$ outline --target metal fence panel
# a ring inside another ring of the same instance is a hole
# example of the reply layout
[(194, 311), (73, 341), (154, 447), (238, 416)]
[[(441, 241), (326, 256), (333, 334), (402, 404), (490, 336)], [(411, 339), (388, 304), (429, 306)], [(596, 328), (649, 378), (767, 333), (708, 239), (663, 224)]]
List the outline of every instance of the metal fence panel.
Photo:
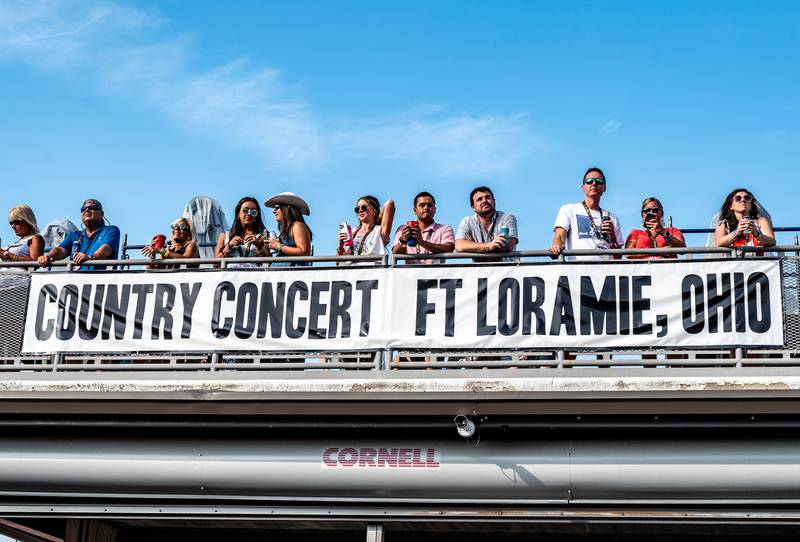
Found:
[(18, 356), (21, 350), (28, 294), (30, 285), (30, 273), (21, 269), (0, 270), (0, 321), (0, 336), (2, 340), (0, 344), (0, 355), (7, 357)]

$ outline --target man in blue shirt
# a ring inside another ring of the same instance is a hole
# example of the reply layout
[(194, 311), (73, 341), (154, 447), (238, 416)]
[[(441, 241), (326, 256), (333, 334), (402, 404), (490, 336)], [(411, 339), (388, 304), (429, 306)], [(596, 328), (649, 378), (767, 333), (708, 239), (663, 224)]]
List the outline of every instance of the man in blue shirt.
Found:
[(120, 239), (120, 231), (116, 226), (106, 225), (104, 221), (104, 213), (101, 203), (95, 199), (86, 199), (81, 208), (81, 216), (85, 229), (81, 231), (70, 232), (59, 246), (53, 248), (37, 260), (40, 266), (45, 267), (50, 265), (51, 261), (70, 257), (76, 266), (81, 266), (81, 269), (92, 270), (106, 269), (105, 265), (85, 265), (88, 261), (95, 260), (117, 259)]

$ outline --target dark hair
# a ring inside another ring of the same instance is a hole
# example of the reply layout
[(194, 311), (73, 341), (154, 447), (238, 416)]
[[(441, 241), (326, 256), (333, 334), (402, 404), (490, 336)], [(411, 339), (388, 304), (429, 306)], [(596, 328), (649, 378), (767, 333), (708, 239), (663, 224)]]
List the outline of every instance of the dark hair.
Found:
[(301, 210), (295, 205), (281, 203), (276, 205), (281, 211), (283, 221), (279, 224), (280, 230), (279, 234), (281, 238), (287, 239), (292, 238), (290, 232), (294, 223), (299, 221), (305, 225), (308, 230), (310, 239), (313, 239), (313, 234), (304, 219)]
[(480, 186), (473, 189), (470, 194), (470, 208), (473, 204), (473, 198), (476, 193), (481, 192), (486, 192), (490, 194), (493, 200), (494, 196), (492, 191), (489, 187), (485, 186)]
[(229, 234), (229, 238), (231, 238), (244, 235), (244, 228), (239, 218), (240, 211), (243, 204), (247, 202), (251, 202), (255, 204), (259, 212), (256, 218), (256, 228), (259, 233), (264, 231), (266, 229), (263, 222), (261, 209), (258, 200), (253, 197), (248, 196), (240, 199), (235, 208), (234, 219)]
[(416, 206), (418, 199), (422, 197), (430, 197), (432, 200), (434, 205), (436, 204), (435, 199), (433, 195), (426, 191), (423, 191), (419, 193), (414, 197), (414, 206)]
[(588, 174), (592, 172), (595, 172), (600, 174), (604, 181), (606, 181), (606, 178), (604, 172), (598, 167), (591, 167), (587, 169), (582, 178), (582, 180), (585, 180)]
[(758, 202), (754, 195), (748, 189), (742, 188), (736, 188), (729, 193), (725, 199), (719, 211), (719, 223), (726, 221), (729, 233), (737, 229), (739, 221), (730, 209), (734, 196), (739, 192), (744, 192), (753, 198), (749, 215), (749, 218), (756, 218), (759, 216), (758, 211)]
[(381, 212), (379, 200), (375, 197), (370, 195), (365, 195), (361, 197), (356, 201), (363, 200), (374, 210), (375, 214), (375, 225), (380, 225), (381, 221)]

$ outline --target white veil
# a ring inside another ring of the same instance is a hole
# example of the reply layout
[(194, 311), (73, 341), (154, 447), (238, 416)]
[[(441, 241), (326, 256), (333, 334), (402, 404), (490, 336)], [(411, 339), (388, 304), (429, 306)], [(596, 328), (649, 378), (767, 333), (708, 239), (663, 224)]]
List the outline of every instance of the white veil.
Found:
[[(229, 225), (223, 209), (220, 203), (212, 198), (204, 196), (196, 196), (188, 202), (183, 215), (187, 219), (191, 220), (198, 245), (209, 243), (216, 243), (219, 234), (229, 230)], [(200, 258), (214, 258), (214, 247), (204, 247), (200, 246), (199, 251)]]

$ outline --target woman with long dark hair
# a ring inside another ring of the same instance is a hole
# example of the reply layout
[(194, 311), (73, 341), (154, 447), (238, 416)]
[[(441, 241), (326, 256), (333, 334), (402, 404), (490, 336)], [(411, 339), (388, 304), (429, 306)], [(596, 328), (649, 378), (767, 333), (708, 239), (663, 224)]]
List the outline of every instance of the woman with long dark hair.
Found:
[[(265, 249), (267, 236), (263, 222), (260, 205), (256, 199), (250, 196), (241, 198), (235, 208), (235, 217), (230, 231), (219, 235), (215, 250), (215, 258), (249, 257), (266, 256)], [(235, 267), (257, 267), (259, 264), (252, 263), (250, 264), (236, 264)]]
[(387, 253), (386, 245), (392, 232), (392, 225), (395, 212), (395, 202), (389, 198), (381, 208), (377, 197), (366, 195), (358, 199), (354, 210), (359, 223), (357, 227), (352, 233), (352, 239), (348, 232), (340, 232), (337, 254), (342, 255), (346, 254), (361, 255), (381, 255)]
[[(273, 212), (279, 229), (276, 237), (270, 236), (268, 247), (273, 257), (292, 256), (311, 256), (313, 235), (302, 215), (310, 215), (309, 205), (301, 198), (292, 192), (284, 192), (271, 197), (265, 201), (265, 207), (273, 207)], [(310, 262), (295, 263), (289, 264), (284, 262), (272, 263), (273, 266), (283, 266), (310, 265)]]
[(718, 224), (715, 231), (716, 243), (718, 247), (767, 246), (776, 245), (773, 228), (770, 220), (752, 193), (744, 188), (736, 188), (728, 194), (719, 212)]

